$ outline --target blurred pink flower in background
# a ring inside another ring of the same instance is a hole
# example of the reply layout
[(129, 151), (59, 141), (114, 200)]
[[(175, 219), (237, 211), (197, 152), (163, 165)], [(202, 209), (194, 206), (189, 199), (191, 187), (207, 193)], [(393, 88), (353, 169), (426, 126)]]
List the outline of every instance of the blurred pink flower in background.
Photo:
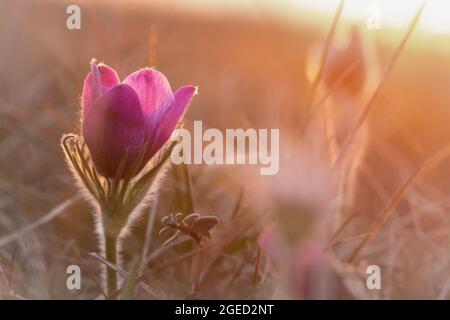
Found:
[(358, 94), (365, 85), (367, 72), (366, 67), (366, 60), (364, 51), (363, 40), (358, 27), (354, 26), (351, 29), (350, 38), (348, 44), (343, 48), (332, 47), (324, 69), (324, 82), (327, 87), (332, 90), (336, 86), (337, 86), (348, 94)]
[(315, 299), (323, 299), (327, 297), (327, 294), (333, 294), (327, 291), (324, 285), (328, 285), (329, 278), (327, 274), (330, 268), (328, 259), (322, 248), (315, 242), (310, 240), (305, 240), (297, 245), (293, 251), (292, 263), (293, 265), (293, 275), (291, 285), (291, 289), (295, 298), (308, 300)]
[(258, 239), (258, 244), (261, 249), (267, 256), (271, 264), (276, 268), (281, 267), (286, 256), (286, 252), (284, 251), (285, 247), (282, 239), (279, 233), (276, 229), (275, 231), (273, 226), (266, 226), (261, 232)]
[(278, 286), (275, 288), (274, 299), (296, 299), (305, 300), (328, 299), (353, 299), (354, 297), (345, 285), (341, 276), (335, 268), (333, 256), (328, 254), (321, 245), (317, 241), (304, 238), (299, 240), (295, 243), (289, 243), (277, 227), (268, 227), (262, 231), (259, 237), (258, 243), (262, 251), (266, 254), (271, 265), (278, 277)]
[(119, 178), (123, 178), (133, 168), (145, 146), (148, 146), (139, 167), (132, 173), (137, 174), (156, 153), (168, 140), (197, 90), (195, 86), (184, 86), (173, 92), (167, 79), (161, 72), (147, 68), (139, 70), (129, 75), (121, 83), (116, 71), (107, 65), (98, 65), (92, 60), (91, 69), (84, 82), (82, 97), (82, 107), (83, 121), (82, 132), (95, 166), (99, 173), (108, 177), (114, 177), (122, 160), (126, 162)]

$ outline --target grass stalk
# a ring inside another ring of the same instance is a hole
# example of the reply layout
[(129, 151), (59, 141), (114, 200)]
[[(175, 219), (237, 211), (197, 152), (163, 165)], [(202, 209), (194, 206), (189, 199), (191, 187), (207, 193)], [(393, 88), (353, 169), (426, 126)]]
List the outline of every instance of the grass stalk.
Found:
[(315, 94), (319, 85), (324, 70), (328, 55), (334, 35), (344, 7), (345, 0), (341, 0), (338, 6), (335, 14), (333, 20), (332, 25), (329, 31), (325, 42), (325, 46), (321, 56), (320, 66), (317, 74), (313, 81), (308, 97), (306, 105), (306, 114), (309, 115), (311, 106), (312, 102), (313, 104)]

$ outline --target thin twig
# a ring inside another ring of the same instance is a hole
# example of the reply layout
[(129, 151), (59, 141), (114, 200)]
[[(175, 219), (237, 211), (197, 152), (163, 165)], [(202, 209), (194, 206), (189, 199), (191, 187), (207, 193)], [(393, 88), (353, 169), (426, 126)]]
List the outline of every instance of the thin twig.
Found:
[(81, 199), (81, 195), (77, 195), (65, 201), (50, 211), (50, 212), (33, 223), (0, 239), (0, 247), (8, 244), (18, 239), (52, 220), (65, 211), (69, 207), (75, 203), (80, 199)]
[[(90, 253), (90, 255), (102, 263), (106, 265), (106, 266), (122, 276), (122, 277), (127, 278), (128, 276), (128, 272), (116, 265), (112, 263), (102, 257), (96, 253)], [(156, 297), (160, 296), (146, 283), (143, 281), (147, 278), (146, 277), (145, 275), (141, 275), (135, 279), (136, 283), (136, 285), (140, 285), (145, 290), (151, 294), (155, 297)], [(113, 293), (108, 296), (109, 297), (107, 298), (112, 300), (117, 299), (123, 290), (123, 288), (120, 288)]]
[(204, 257), (204, 253), (202, 251), (198, 256), (197, 266), (197, 270), (195, 271), (193, 284), (192, 287), (192, 293), (195, 294), (198, 292), (199, 285), (200, 281), (200, 277), (202, 273), (202, 269)]
[(116, 272), (122, 276), (125, 277), (127, 276), (127, 272), (126, 271), (115, 264), (107, 260), (96, 253), (94, 252), (92, 252), (88, 254), (92, 255), (91, 256), (98, 260), (109, 268)]
[(182, 238), (175, 242), (173, 242), (166, 246), (161, 246), (155, 250), (147, 257), (146, 258), (145, 262), (145, 266), (147, 266), (157, 258), (161, 256), (164, 253), (168, 251), (174, 247), (182, 243), (184, 243), (193, 239), (187, 236), (184, 236), (184, 238)]
[(334, 241), (343, 231), (350, 223), (355, 218), (362, 212), (362, 208), (360, 208), (356, 210), (355, 209), (354, 213), (349, 216), (342, 224), (333, 234), (328, 241), (328, 245), (331, 245)]
[(185, 164), (182, 165), (183, 169), (183, 177), (186, 187), (186, 191), (189, 202), (188, 214), (196, 212), (195, 211), (194, 201), (193, 197), (191, 184), (189, 171), (187, 165)]
[(202, 247), (188, 252), (182, 255), (178, 256), (172, 260), (162, 263), (161, 264), (156, 266), (151, 269), (151, 272), (156, 273), (157, 273), (161, 272), (169, 267), (178, 263), (185, 260), (207, 251), (222, 244), (222, 241), (217, 241), (217, 242), (208, 246)]
[(14, 248), (13, 253), (11, 258), (10, 269), (9, 267), (8, 278), (8, 286), (11, 291), (12, 289), (12, 275), (14, 267), (14, 264), (17, 252), (17, 244)]
[(321, 56), (320, 66), (317, 74), (312, 84), (311, 88), (306, 105), (306, 114), (309, 114), (311, 105), (313, 103), (315, 94), (321, 79), (326, 64), (329, 51), (330, 51), (332, 40), (334, 36), (336, 28), (342, 14), (343, 8), (346, 0), (341, 0), (338, 6), (335, 14), (333, 20), (332, 25), (330, 29), (325, 42), (325, 46)]
[(74, 247), (73, 250), (75, 253), (79, 258), (84, 267), (87, 271), (88, 275), (101, 292), (103, 296), (105, 299), (108, 298), (108, 297), (102, 286), (99, 281), (98, 282), (94, 275), (90, 270), (90, 269), (87, 265), (85, 260), (82, 256), (78, 249)]
[(259, 271), (260, 260), (261, 252), (261, 248), (258, 246), (256, 257), (256, 259), (254, 271), (252, 281), (252, 285), (255, 285), (257, 283)]
[(155, 223), (156, 215), (158, 206), (158, 202), (157, 200), (158, 196), (158, 192), (156, 191), (154, 195), (152, 204), (150, 209), (146, 227), (146, 231), (145, 236), (143, 250), (142, 250), (140, 266), (139, 270), (139, 274), (142, 274), (144, 269), (147, 265), (147, 258), (149, 253), (151, 240)]

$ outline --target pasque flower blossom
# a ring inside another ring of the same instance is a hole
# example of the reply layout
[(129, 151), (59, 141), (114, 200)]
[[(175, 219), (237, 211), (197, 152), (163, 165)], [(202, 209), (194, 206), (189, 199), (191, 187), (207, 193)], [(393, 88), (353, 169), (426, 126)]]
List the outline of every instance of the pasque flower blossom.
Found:
[[(149, 202), (153, 190), (158, 190), (160, 178), (166, 170), (169, 157), (176, 143), (165, 146), (198, 88), (192, 86), (184, 86), (173, 92), (167, 79), (162, 73), (150, 68), (141, 69), (129, 75), (121, 82), (115, 69), (102, 64), (98, 65), (94, 59), (91, 62), (91, 69), (84, 82), (82, 97), (82, 130), (81, 135), (71, 133), (63, 135), (61, 143), (68, 164), (79, 184), (80, 188), (92, 202), (100, 236), (102, 240), (100, 248), (107, 260), (114, 265), (118, 264), (118, 256), (120, 245), (120, 234), (124, 232), (132, 219), (140, 214)], [(116, 271), (111, 268), (105, 268), (105, 288), (109, 297), (113, 296), (119, 286)], [(151, 197), (153, 201), (157, 201), (156, 197)]]
[[(117, 73), (114, 69), (106, 65), (97, 65), (96, 60), (91, 60), (91, 69), (84, 82), (82, 97), (82, 133), (97, 171), (104, 176), (122, 178), (131, 172), (137, 174), (168, 140), (197, 90), (195, 86), (184, 86), (173, 92), (167, 79), (161, 72), (148, 68), (141, 69), (129, 75), (121, 82)], [(122, 161), (122, 169), (118, 171)]]

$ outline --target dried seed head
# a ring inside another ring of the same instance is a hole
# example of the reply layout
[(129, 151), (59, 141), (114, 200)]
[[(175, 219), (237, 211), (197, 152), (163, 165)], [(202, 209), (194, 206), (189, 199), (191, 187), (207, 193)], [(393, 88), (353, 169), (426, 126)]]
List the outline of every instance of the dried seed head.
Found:
[(160, 235), (166, 233), (170, 229), (176, 232), (164, 243), (165, 246), (176, 240), (182, 233), (190, 237), (194, 240), (201, 246), (202, 237), (212, 238), (211, 237), (210, 231), (218, 224), (219, 220), (216, 216), (202, 216), (197, 213), (193, 213), (186, 216), (182, 219), (182, 213), (173, 214), (172, 213), (162, 218), (161, 222), (165, 227), (159, 231)]

